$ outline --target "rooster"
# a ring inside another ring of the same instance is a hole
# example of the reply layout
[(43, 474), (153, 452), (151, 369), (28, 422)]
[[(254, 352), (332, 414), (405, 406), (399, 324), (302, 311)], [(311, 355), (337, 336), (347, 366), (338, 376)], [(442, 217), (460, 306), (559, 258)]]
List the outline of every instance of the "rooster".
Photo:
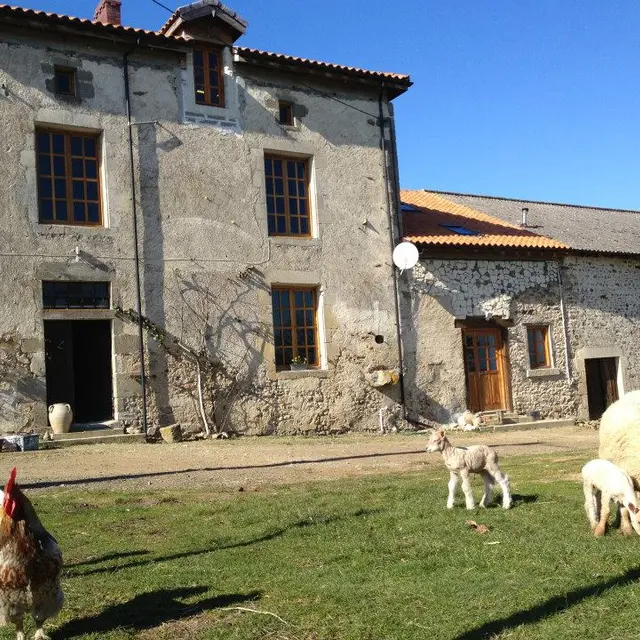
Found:
[(45, 619), (58, 615), (63, 603), (63, 595), (60, 584), (60, 579), (63, 562), (61, 552), (56, 541), (44, 528), (28, 498), (23, 494), (16, 482), (16, 470), (14, 467), (4, 490), (0, 527), (0, 624), (14, 623), (17, 633), (16, 640), (24, 640), (24, 615), (30, 612), (38, 627), (33, 640), (49, 640), (42, 629)]

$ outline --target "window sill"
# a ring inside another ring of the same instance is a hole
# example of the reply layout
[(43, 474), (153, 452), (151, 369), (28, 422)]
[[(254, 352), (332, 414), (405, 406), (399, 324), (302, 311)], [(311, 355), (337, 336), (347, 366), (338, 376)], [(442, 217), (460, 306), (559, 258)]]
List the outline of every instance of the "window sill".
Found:
[(269, 236), (269, 237), (273, 245), (312, 247), (319, 247), (321, 243), (320, 239), (315, 237), (307, 236)]
[(61, 223), (37, 222), (37, 231), (42, 234), (63, 233), (76, 233), (81, 230), (96, 233), (100, 233), (111, 230), (109, 228), (103, 225), (105, 224), (83, 224)]
[(561, 370), (556, 368), (541, 368), (537, 369), (533, 369), (527, 370), (526, 377), (529, 378), (548, 378), (561, 376), (562, 374)]
[(306, 369), (302, 370), (298, 370), (294, 371), (290, 370), (284, 370), (276, 371), (276, 377), (280, 380), (292, 380), (304, 378), (326, 378), (330, 377), (330, 371), (326, 369)]

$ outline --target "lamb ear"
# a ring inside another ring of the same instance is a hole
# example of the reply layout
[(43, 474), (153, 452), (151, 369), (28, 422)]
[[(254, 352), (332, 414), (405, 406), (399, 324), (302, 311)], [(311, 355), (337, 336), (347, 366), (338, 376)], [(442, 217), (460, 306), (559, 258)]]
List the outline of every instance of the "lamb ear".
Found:
[(439, 437), (444, 437), (445, 433), (445, 430), (443, 429), (439, 429), (438, 432), (437, 431)]

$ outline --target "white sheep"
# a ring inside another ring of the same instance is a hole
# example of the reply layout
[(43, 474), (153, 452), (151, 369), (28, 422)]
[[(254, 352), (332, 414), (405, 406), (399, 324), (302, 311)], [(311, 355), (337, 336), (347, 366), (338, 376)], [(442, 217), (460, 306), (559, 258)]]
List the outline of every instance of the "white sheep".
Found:
[(475, 445), (468, 447), (454, 447), (447, 438), (443, 429), (433, 432), (426, 449), (429, 452), (441, 452), (446, 466), (450, 470), (449, 492), (447, 504), (447, 508), (451, 509), (454, 505), (454, 494), (459, 480), (462, 479), (462, 488), (465, 498), (467, 509), (474, 509), (475, 505), (469, 477), (470, 473), (480, 474), (484, 482), (484, 492), (479, 507), (486, 507), (491, 500), (494, 482), (498, 482), (502, 488), (503, 498), (503, 508), (508, 509), (511, 505), (511, 495), (508, 477), (501, 471), (498, 465), (498, 455), (494, 450), (485, 445)]
[[(608, 460), (600, 459), (594, 459), (585, 464), (582, 469), (583, 485), (585, 500), (585, 509), (594, 535), (601, 536), (605, 534), (610, 510), (610, 500), (619, 503), (621, 516), (621, 530), (624, 535), (632, 534), (631, 527), (640, 535), (640, 524), (638, 520), (638, 505), (632, 479), (625, 471)], [(622, 515), (627, 511), (626, 518)]]
[[(599, 430), (599, 458), (610, 460), (629, 474), (634, 483), (636, 491), (640, 490), (640, 391), (631, 391), (608, 407), (601, 419)], [(629, 529), (628, 511), (620, 513), (623, 519), (622, 527)]]

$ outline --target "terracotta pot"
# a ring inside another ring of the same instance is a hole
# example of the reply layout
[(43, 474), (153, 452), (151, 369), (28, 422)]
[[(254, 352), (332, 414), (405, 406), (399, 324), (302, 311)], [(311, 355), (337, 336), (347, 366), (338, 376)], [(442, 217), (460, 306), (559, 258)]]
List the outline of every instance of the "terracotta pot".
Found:
[(59, 434), (68, 433), (73, 419), (73, 413), (70, 405), (63, 403), (56, 403), (49, 406), (49, 421), (54, 434)]

